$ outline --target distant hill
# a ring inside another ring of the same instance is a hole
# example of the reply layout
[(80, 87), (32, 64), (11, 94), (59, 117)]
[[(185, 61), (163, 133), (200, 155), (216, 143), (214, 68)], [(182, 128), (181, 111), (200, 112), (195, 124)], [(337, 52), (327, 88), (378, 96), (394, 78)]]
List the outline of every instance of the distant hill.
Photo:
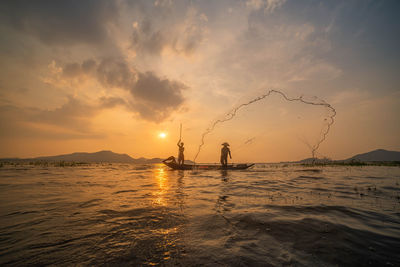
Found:
[(379, 149), (365, 153), (356, 155), (346, 160), (347, 161), (358, 161), (364, 162), (385, 161), (400, 161), (400, 152), (396, 151), (390, 151), (382, 149)]
[(135, 160), (127, 154), (121, 154), (115, 153), (111, 151), (100, 151), (92, 153), (82, 152), (78, 152), (74, 153), (54, 156), (38, 157), (29, 159), (29, 160), (50, 161), (64, 161), (85, 162), (89, 163), (96, 162), (102, 162), (125, 163), (131, 163)]
[(322, 163), (322, 164), (331, 162), (333, 160), (326, 158), (321, 158), (323, 159), (315, 158), (307, 158), (299, 161), (293, 162), (296, 163), (307, 164)]
[(321, 159), (315, 158), (316, 159), (311, 158), (307, 158), (299, 161), (291, 162), (294, 163), (308, 164), (315, 163), (320, 163), (325, 164), (323, 163), (338, 162), (349, 162), (353, 161), (362, 162), (391, 162), (400, 161), (400, 152), (396, 151), (390, 151), (382, 149), (379, 149), (365, 153), (359, 154), (344, 160), (333, 160), (326, 158)]
[(139, 164), (146, 164), (161, 163), (163, 159), (159, 158), (153, 158), (149, 159), (141, 157), (142, 158), (134, 159), (133, 159), (132, 163)]
[[(100, 151), (92, 153), (82, 152), (78, 152), (70, 154), (66, 154), (53, 156), (49, 156), (32, 158), (26, 158), (22, 159), (18, 158), (6, 158), (0, 159), (0, 161), (41, 161), (58, 162), (62, 161), (69, 162), (78, 162), (93, 163), (98, 162), (121, 163), (148, 164), (161, 163), (163, 159), (159, 158), (153, 158), (149, 159), (142, 157), (135, 159), (126, 154), (121, 154), (115, 153), (111, 151)], [(185, 163), (192, 163), (194, 162), (186, 160)]]
[[(76, 152), (76, 153), (53, 156), (30, 158), (21, 159), (19, 158), (2, 158), (0, 161), (9, 161), (13, 162), (18, 161), (50, 161), (57, 162), (61, 161), (70, 162), (80, 162), (91, 163), (98, 162), (121, 163), (148, 164), (161, 163), (163, 159), (159, 158), (153, 158), (149, 159), (142, 157), (135, 159), (126, 154), (120, 154), (109, 151), (100, 151), (92, 153), (82, 152)], [(356, 155), (345, 160), (337, 160), (333, 161), (327, 158), (317, 159), (309, 158), (294, 162), (290, 163), (299, 163), (305, 164), (318, 163), (341, 162), (357, 161), (360, 162), (391, 162), (396, 161), (400, 162), (400, 152), (396, 151), (390, 151), (382, 149), (378, 149), (365, 153)], [(193, 162), (189, 160), (185, 160), (185, 163), (192, 164)], [(289, 163), (291, 162), (281, 162), (284, 163)]]

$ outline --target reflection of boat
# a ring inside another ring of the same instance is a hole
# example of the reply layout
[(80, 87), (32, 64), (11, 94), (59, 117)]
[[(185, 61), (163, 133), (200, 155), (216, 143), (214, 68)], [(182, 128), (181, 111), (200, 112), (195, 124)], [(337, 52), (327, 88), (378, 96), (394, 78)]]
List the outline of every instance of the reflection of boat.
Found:
[(194, 170), (192, 169), (199, 170), (243, 170), (248, 168), (254, 165), (255, 164), (228, 164), (227, 166), (223, 166), (215, 164), (185, 164), (181, 165), (177, 163), (174, 157), (170, 157), (167, 159), (163, 160), (163, 163), (169, 167), (175, 170)]

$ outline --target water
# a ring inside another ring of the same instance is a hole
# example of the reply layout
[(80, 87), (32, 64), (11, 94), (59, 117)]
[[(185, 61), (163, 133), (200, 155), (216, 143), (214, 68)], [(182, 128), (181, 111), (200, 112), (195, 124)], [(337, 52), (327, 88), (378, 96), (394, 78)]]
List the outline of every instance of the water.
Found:
[(400, 167), (320, 167), (309, 168), (292, 165), (256, 165), (254, 169), (243, 171), (173, 171), (161, 165), (93, 164), (88, 166), (66, 167), (53, 167), (22, 165), (17, 166), (5, 165), (0, 168), (0, 265), (24, 266), (29, 265), (142, 265), (277, 266), (288, 265), (301, 266), (336, 266), (373, 265), (400, 266)]

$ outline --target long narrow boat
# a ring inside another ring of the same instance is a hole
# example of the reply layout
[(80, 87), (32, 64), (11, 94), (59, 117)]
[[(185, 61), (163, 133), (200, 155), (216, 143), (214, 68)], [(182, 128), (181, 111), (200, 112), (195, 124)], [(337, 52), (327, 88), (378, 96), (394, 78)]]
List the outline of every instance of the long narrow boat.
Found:
[(162, 162), (167, 166), (175, 170), (243, 170), (251, 167), (255, 164), (228, 164), (227, 166), (223, 166), (215, 164), (185, 164), (181, 165), (176, 162), (174, 158), (170, 157)]

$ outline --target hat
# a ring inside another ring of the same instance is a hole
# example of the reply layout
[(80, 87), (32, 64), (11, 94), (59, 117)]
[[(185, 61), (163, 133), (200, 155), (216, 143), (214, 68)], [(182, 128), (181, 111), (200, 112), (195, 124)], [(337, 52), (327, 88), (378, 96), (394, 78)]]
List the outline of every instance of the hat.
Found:
[(225, 142), (222, 144), (220, 144), (224, 146), (228, 146), (230, 145), (226, 142)]

